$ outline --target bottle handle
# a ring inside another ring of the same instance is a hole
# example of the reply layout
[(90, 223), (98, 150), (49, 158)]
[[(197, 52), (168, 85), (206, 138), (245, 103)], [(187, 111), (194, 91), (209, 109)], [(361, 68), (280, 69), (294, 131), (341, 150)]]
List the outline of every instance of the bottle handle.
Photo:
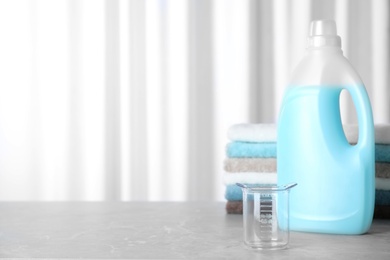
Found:
[[(373, 123), (373, 119), (372, 110), (369, 98), (365, 88), (363, 84), (358, 84), (360, 85), (355, 85), (345, 86), (345, 88), (350, 94), (354, 103), (357, 114), (359, 127), (358, 128), (359, 133), (358, 137), (357, 146), (360, 147), (364, 147), (370, 144), (375, 144), (375, 137)], [(362, 109), (357, 109), (360, 107)]]

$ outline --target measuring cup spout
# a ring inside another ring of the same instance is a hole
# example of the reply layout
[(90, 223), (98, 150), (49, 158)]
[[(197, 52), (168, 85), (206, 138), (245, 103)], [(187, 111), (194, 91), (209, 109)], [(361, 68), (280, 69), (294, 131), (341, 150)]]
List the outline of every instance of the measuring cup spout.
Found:
[(286, 185), (283, 187), (287, 190), (288, 189), (290, 189), (298, 185), (297, 183), (290, 183)]
[(236, 183), (236, 185), (240, 187), (245, 189), (248, 188), (245, 184), (240, 183)]

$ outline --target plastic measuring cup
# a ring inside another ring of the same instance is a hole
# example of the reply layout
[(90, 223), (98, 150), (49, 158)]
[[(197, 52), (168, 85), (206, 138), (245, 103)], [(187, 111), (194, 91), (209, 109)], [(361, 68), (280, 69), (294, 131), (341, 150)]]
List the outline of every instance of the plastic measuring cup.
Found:
[(243, 196), (243, 213), (244, 235), (244, 242), (246, 246), (252, 249), (284, 249), (288, 247), (289, 241), (289, 190), (298, 184), (294, 183), (283, 186), (271, 185), (248, 185), (237, 183), (238, 186), (242, 188)]

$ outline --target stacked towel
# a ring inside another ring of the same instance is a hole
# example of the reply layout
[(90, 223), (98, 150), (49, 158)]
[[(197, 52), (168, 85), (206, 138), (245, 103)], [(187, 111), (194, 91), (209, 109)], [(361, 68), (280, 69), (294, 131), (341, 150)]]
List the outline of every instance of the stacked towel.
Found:
[[(227, 157), (224, 163), (224, 180), (226, 187), (225, 197), (227, 200), (226, 209), (227, 213), (242, 213), (242, 193), (240, 188), (234, 184), (238, 182), (246, 184), (263, 184), (267, 183), (272, 184), (277, 182), (276, 165), (276, 153), (277, 127), (273, 124), (238, 124), (230, 127), (228, 131), (228, 137), (231, 142), (227, 144), (226, 153)], [(375, 162), (376, 188), (375, 211), (374, 217), (379, 218), (390, 218), (390, 124), (377, 124), (375, 127)], [(349, 143), (354, 144), (358, 142), (358, 125), (344, 125), (344, 130)]]
[[(390, 218), (390, 124), (375, 124), (375, 182), (376, 186), (375, 197), (375, 205), (374, 218)], [(343, 127), (346, 134), (347, 138), (350, 143), (357, 143), (358, 139), (358, 129), (357, 125), (349, 125)]]
[(226, 151), (226, 158), (224, 162), (224, 183), (226, 186), (225, 198), (227, 199), (226, 208), (226, 213), (237, 214), (242, 214), (242, 189), (235, 185), (236, 183), (251, 184), (277, 184), (276, 165), (276, 125), (270, 124), (237, 124), (229, 128), (228, 133), (228, 137), (231, 142), (227, 144)]

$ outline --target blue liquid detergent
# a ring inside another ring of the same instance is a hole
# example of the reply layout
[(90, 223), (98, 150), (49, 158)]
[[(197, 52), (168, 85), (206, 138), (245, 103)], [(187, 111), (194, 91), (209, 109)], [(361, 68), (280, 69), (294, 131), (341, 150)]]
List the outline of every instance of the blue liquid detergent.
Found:
[[(370, 103), (365, 88), (361, 83), (357, 85), (339, 86), (335, 85), (289, 86), (286, 91), (280, 113), (278, 128), (278, 145), (277, 149), (278, 167), (278, 184), (295, 182), (299, 185), (290, 193), (290, 230), (342, 234), (361, 234), (367, 232), (372, 222), (375, 196), (374, 134), (373, 121)], [(340, 116), (339, 101), (340, 92), (344, 89), (348, 90), (354, 101), (358, 116), (359, 124), (359, 142), (355, 145), (349, 144), (343, 130)]]

